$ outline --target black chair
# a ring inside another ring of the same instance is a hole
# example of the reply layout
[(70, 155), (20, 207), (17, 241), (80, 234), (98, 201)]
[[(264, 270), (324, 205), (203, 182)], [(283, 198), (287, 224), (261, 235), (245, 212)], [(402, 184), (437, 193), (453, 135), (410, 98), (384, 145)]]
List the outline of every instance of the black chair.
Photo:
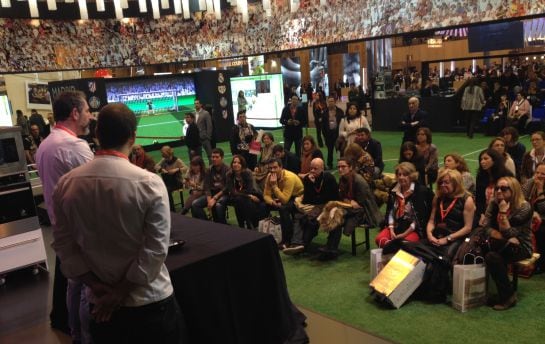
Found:
[[(357, 247), (365, 244), (365, 245), (367, 252), (370, 248), (370, 226), (367, 224), (360, 224), (354, 231), (351, 235), (351, 247), (352, 255), (356, 257), (356, 251)], [(365, 240), (358, 243), (356, 237), (356, 232), (357, 228), (363, 228), (365, 232)]]

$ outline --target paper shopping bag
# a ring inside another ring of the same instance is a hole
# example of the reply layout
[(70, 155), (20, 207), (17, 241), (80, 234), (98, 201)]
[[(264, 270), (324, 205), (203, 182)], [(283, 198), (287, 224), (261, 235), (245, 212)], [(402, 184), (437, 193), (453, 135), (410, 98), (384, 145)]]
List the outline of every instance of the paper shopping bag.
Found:
[(453, 287), (452, 306), (456, 309), (462, 312), (466, 312), (469, 309), (480, 306), (486, 303), (486, 268), (484, 264), (473, 264), (471, 265), (454, 265), (453, 274)]

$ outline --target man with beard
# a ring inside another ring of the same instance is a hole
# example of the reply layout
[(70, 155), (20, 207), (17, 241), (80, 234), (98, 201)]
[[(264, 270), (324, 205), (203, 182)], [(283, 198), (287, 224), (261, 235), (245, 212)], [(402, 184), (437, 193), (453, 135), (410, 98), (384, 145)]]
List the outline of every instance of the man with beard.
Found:
[[(53, 208), (53, 192), (58, 181), (62, 176), (74, 168), (84, 164), (93, 159), (93, 154), (85, 140), (79, 139), (77, 135), (87, 135), (89, 131), (89, 126), (91, 115), (84, 93), (77, 91), (63, 92), (58, 96), (53, 105), (53, 113), (57, 124), (50, 134), (41, 144), (36, 154), (37, 166), (42, 182), (44, 197), (51, 223), (54, 228), (56, 224)], [(82, 293), (83, 283), (73, 280), (68, 280), (68, 284), (60, 269), (60, 262), (57, 258), (56, 263), (53, 296), (53, 305), (50, 317), (52, 327), (65, 330), (68, 321), (73, 341), (86, 342), (88, 333), (88, 319), (80, 319), (80, 303), (84, 308), (88, 306), (85, 295)]]

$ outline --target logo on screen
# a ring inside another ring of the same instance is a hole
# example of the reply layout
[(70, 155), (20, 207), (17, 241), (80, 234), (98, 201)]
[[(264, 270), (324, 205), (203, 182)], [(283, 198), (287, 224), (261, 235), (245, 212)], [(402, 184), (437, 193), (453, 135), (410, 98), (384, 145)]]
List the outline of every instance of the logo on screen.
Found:
[(224, 85), (220, 85), (219, 87), (218, 85), (218, 89), (219, 93), (223, 95), (226, 91), (226, 86)]
[(91, 93), (97, 92), (96, 91), (96, 82), (92, 81), (89, 81), (88, 84), (88, 88)]

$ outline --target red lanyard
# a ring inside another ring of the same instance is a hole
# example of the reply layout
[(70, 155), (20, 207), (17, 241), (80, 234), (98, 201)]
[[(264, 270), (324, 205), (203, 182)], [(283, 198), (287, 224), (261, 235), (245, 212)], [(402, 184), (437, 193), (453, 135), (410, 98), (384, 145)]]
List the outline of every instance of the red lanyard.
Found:
[(443, 203), (443, 201), (441, 201), (440, 206), (440, 212), (441, 220), (443, 223), (445, 219), (453, 208), (458, 199), (459, 198), (454, 198), (454, 199), (450, 204), (446, 210), (444, 210)]
[(60, 124), (56, 124), (58, 125), (55, 125), (55, 128), (62, 130), (75, 137), (77, 137), (77, 135), (71, 130)]
[(100, 150), (96, 152), (97, 157), (98, 156), (103, 156), (107, 155), (119, 157), (124, 159), (129, 160), (127, 155), (115, 150)]

